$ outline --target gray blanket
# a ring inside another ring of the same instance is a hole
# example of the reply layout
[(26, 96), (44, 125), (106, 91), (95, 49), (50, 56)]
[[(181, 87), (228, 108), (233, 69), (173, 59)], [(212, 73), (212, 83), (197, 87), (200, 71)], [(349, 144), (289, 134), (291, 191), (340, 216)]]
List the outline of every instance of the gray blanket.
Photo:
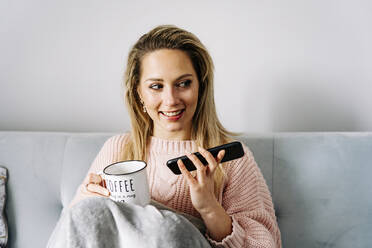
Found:
[(138, 248), (147, 247), (173, 247), (177, 248), (186, 247), (210, 247), (208, 242), (201, 232), (204, 232), (205, 228), (202, 222), (198, 219), (194, 217), (180, 214), (170, 210), (163, 206), (155, 202), (145, 207), (129, 204), (118, 203), (106, 198), (95, 197), (81, 201), (69, 209), (64, 210), (49, 240), (47, 247), (51, 248), (96, 247), (102, 248), (107, 247), (113, 248), (120, 247), (133, 247)]

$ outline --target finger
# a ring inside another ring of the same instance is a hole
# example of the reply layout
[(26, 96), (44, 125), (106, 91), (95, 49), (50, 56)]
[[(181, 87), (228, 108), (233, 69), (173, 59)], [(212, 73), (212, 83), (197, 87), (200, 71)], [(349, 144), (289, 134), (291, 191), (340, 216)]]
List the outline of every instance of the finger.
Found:
[(198, 147), (199, 153), (205, 158), (208, 163), (208, 167), (213, 168), (215, 166), (216, 162), (216, 160), (212, 154), (208, 151), (202, 147)]
[(210, 152), (205, 149), (201, 147), (198, 147), (199, 151), (207, 161), (208, 162), (208, 166), (210, 171), (209, 175), (213, 175), (214, 172), (218, 165), (218, 159), (213, 156)]
[(110, 194), (110, 193), (107, 189), (103, 187), (98, 184), (95, 184), (91, 183), (86, 186), (88, 187), (86, 187), (89, 192), (96, 193), (103, 196), (109, 196)]
[(102, 179), (101, 176), (100, 176), (97, 174), (93, 173), (89, 173), (85, 181), (86, 184), (91, 184), (89, 183), (96, 184), (100, 184), (102, 183)]
[(202, 163), (195, 154), (187, 154), (186, 156), (192, 161), (197, 170), (197, 177), (202, 183), (206, 174), (207, 166), (204, 166)]
[(222, 150), (218, 153), (217, 158), (217, 163), (220, 163), (224, 157), (226, 153), (225, 150)]
[(194, 184), (198, 182), (196, 180), (192, 175), (186, 168), (182, 160), (180, 158), (177, 162), (179, 168), (182, 174), (186, 179), (189, 184)]
[(225, 155), (225, 150), (221, 150), (217, 155), (216, 162), (216, 166), (213, 168), (211, 173), (214, 174), (215, 171), (219, 165)]

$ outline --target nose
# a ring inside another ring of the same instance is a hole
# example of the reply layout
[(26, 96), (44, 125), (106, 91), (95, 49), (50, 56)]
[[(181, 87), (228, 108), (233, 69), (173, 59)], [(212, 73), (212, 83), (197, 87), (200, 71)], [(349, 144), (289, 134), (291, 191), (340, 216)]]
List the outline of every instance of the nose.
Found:
[(178, 104), (179, 100), (178, 94), (176, 90), (172, 87), (166, 88), (163, 93), (163, 103), (167, 106), (173, 106)]

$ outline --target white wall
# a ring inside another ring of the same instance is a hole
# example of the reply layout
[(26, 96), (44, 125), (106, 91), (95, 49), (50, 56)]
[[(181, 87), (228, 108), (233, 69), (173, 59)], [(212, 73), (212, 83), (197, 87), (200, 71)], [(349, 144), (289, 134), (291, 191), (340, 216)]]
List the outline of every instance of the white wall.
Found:
[(131, 45), (144, 33), (159, 24), (175, 24), (196, 34), (209, 49), (215, 63), (215, 91), (218, 113), (223, 124), (232, 131), (255, 132), (288, 131), (372, 131), (371, 99), (372, 83), (372, 2), (359, 0), (325, 0), (197, 1), (133, 1), (93, 0), (1, 0), (0, 5), (0, 130), (98, 131), (120, 132), (129, 129), (129, 121), (124, 104), (121, 82), (127, 54)]

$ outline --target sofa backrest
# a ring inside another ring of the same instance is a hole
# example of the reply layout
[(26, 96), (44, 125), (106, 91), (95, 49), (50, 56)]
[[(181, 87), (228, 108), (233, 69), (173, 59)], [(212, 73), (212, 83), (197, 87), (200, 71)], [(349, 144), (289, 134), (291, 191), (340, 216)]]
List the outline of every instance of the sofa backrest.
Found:
[(372, 237), (372, 133), (283, 133), (274, 135), (270, 138), (255, 135), (246, 137), (242, 140), (251, 148), (269, 186), (271, 191), (282, 236), (283, 247), (367, 247), (371, 247)]
[(90, 165), (103, 143), (112, 134), (102, 134), (31, 132), (0, 132), (0, 165), (5, 166), (8, 170), (6, 214), (8, 219), (9, 233), (8, 247), (45, 247), (50, 235), (58, 220), (63, 207), (67, 206), (75, 191), (77, 186), (85, 175)]
[[(369, 177), (372, 173), (372, 133), (279, 133), (277, 134), (247, 134), (241, 139), (252, 151), (272, 194), (283, 242), (283, 247), (369, 247), (372, 227), (372, 181)], [(105, 141), (114, 134), (81, 133), (0, 132), (0, 164), (9, 169), (8, 194), (6, 209), (9, 227), (9, 247), (44, 247), (58, 219), (63, 207), (68, 205), (96, 155)]]

